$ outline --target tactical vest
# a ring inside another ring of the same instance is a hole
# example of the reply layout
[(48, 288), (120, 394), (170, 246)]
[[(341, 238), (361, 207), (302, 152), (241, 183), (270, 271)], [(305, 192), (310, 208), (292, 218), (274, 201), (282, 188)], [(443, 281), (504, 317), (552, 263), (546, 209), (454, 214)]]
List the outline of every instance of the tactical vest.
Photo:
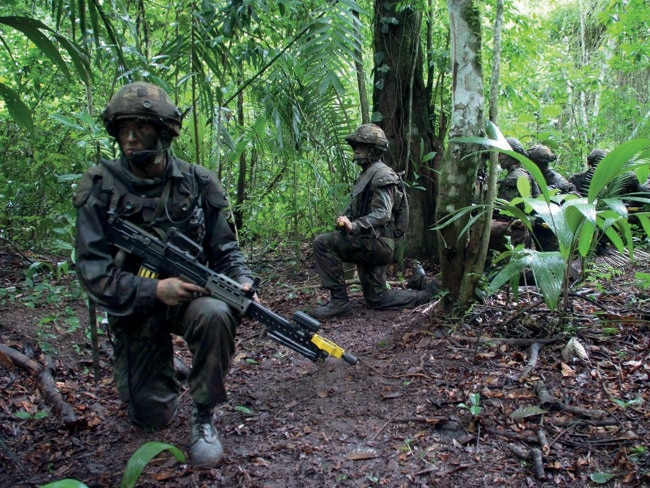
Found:
[(375, 188), (391, 185), (395, 185), (391, 218), (382, 229), (376, 229), (383, 237), (398, 238), (403, 236), (407, 230), (409, 215), (408, 199), (402, 179), (393, 169), (381, 161), (376, 161), (357, 180), (353, 189), (352, 198), (350, 205), (350, 215), (354, 220), (371, 212), (372, 195)]
[(120, 216), (166, 239), (166, 232), (172, 225), (199, 245), (202, 241), (205, 233), (204, 208), (206, 202), (217, 208), (227, 207), (227, 199), (220, 185), (210, 187), (210, 183), (215, 181), (206, 169), (175, 158), (175, 163), (182, 174), (182, 178), (168, 177), (165, 183), (161, 185), (143, 186), (134, 187), (125, 174), (119, 160), (102, 160), (100, 164), (90, 168), (84, 176), (75, 195), (75, 206), (82, 206), (93, 185), (101, 185), (101, 196), (106, 202), (107, 214)]

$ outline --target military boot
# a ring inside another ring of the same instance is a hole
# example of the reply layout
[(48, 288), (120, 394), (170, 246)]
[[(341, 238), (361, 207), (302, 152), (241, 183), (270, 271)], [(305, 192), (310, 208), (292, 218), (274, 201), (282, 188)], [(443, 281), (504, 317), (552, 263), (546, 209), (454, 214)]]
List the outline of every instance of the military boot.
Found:
[(203, 465), (218, 466), (222, 462), (224, 454), (223, 448), (214, 425), (213, 418), (213, 407), (209, 407), (195, 403), (192, 412), (192, 435), (191, 460), (194, 465)]
[(439, 281), (434, 278), (431, 279), (424, 284), (423, 290), (425, 291), (431, 296), (437, 295), (441, 290), (442, 286)]
[(173, 362), (174, 368), (178, 381), (182, 382), (186, 380), (189, 376), (190, 372), (190, 368), (178, 357), (174, 357)]
[(316, 319), (324, 319), (337, 316), (346, 315), (352, 311), (352, 306), (347, 296), (337, 298), (333, 297), (327, 304), (310, 309), (308, 313)]
[(418, 263), (416, 263), (413, 273), (411, 277), (407, 283), (407, 288), (417, 290), (423, 290), (425, 286), (425, 278), (426, 274), (422, 266)]

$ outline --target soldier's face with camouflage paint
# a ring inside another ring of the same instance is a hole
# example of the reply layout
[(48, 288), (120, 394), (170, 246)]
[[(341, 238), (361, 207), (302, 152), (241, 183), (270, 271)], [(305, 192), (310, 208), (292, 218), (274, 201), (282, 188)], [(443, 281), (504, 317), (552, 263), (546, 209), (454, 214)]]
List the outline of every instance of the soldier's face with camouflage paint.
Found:
[(127, 158), (132, 158), (137, 151), (147, 151), (156, 149), (156, 146), (158, 137), (156, 128), (145, 119), (126, 119), (119, 122), (118, 131), (118, 141), (123, 152)]
[(370, 146), (362, 145), (356, 145), (352, 147), (354, 154), (354, 159), (357, 164), (363, 165), (368, 163), (369, 161)]
[(499, 165), (502, 169), (509, 171), (517, 167), (519, 163), (516, 159), (509, 156), (507, 154), (499, 153), (498, 159)]

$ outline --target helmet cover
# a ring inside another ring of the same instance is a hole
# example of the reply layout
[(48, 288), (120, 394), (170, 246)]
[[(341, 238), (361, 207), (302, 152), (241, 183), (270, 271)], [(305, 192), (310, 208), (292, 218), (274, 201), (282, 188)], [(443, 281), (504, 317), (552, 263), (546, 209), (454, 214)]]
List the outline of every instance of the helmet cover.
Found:
[(601, 149), (595, 149), (587, 156), (587, 160), (588, 166), (593, 167), (597, 166), (600, 161), (605, 158), (609, 151)]
[(539, 165), (547, 165), (557, 159), (557, 156), (552, 152), (550, 148), (544, 145), (539, 144), (534, 146), (528, 150), (528, 157), (534, 162)]
[(364, 145), (372, 147), (381, 151), (387, 151), (388, 147), (388, 141), (383, 130), (375, 124), (368, 123), (370, 124), (364, 124), (358, 127), (353, 133), (346, 136), (345, 139), (351, 146)]
[(182, 114), (164, 90), (156, 85), (145, 82), (135, 82), (123, 86), (110, 100), (101, 115), (102, 120), (109, 135), (118, 137), (118, 120), (142, 118), (146, 119), (153, 124), (168, 129), (170, 137), (178, 137), (182, 123)]

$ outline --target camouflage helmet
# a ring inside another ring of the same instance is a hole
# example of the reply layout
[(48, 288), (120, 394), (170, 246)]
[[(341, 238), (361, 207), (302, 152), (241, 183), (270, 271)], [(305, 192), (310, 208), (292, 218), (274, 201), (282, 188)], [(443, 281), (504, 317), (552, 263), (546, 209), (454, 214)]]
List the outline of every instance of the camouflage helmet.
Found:
[(163, 89), (153, 84), (145, 82), (135, 82), (123, 86), (110, 100), (101, 114), (102, 121), (109, 135), (118, 138), (118, 121), (123, 119), (142, 118), (149, 120), (152, 124), (168, 130), (170, 138), (179, 136), (182, 123), (182, 113), (174, 104), (171, 99)]
[(557, 159), (557, 157), (548, 146), (537, 144), (528, 150), (528, 157), (534, 162), (538, 165), (546, 166)]
[(528, 154), (519, 140), (513, 137), (508, 137), (506, 139), (508, 143), (514, 152), (518, 153), (527, 157), (528, 157)]
[(370, 146), (381, 151), (387, 151), (388, 147), (388, 141), (383, 130), (377, 125), (369, 123), (370, 124), (364, 124), (358, 127), (353, 133), (346, 136), (345, 139), (348, 144), (352, 146), (361, 145), (365, 145)]
[(587, 162), (589, 167), (593, 167), (597, 166), (600, 161), (605, 158), (609, 151), (601, 149), (594, 149), (587, 157)]

